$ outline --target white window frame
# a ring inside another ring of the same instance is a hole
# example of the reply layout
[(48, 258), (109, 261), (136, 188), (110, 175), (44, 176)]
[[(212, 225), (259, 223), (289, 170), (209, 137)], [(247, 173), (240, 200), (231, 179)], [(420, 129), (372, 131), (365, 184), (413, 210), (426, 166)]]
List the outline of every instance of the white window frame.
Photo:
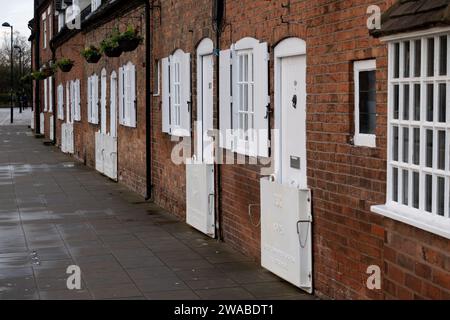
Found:
[(53, 76), (52, 76), (47, 79), (49, 79), (48, 88), (49, 86), (48, 105), (48, 111), (52, 113), (53, 111)]
[(360, 72), (376, 71), (376, 62), (375, 58), (370, 60), (356, 61), (354, 63), (354, 72), (355, 102), (354, 121), (355, 129), (354, 140), (354, 144), (357, 146), (375, 148), (376, 146), (376, 134), (365, 134), (360, 132), (360, 97), (359, 95), (360, 91), (359, 80), (359, 76)]
[(43, 49), (46, 49), (47, 47), (47, 16), (45, 11), (42, 15), (43, 31)]
[[(388, 93), (388, 141), (387, 198), (386, 205), (372, 206), (372, 211), (379, 214), (411, 225), (446, 238), (450, 239), (450, 122), (449, 102), (450, 92), (450, 28), (436, 28), (424, 33), (424, 31), (382, 39), (389, 42)], [(447, 34), (447, 75), (439, 76), (439, 57), (440, 47), (439, 37)], [(446, 83), (446, 122), (439, 122), (439, 96), (437, 92), (440, 83)], [(445, 131), (445, 170), (439, 169), (438, 131)], [(427, 71), (428, 52), (427, 43), (427, 38), (434, 38), (434, 76), (428, 76)], [(415, 50), (414, 46), (415, 40), (421, 40), (421, 73), (418, 78), (414, 73)], [(427, 84), (433, 84), (434, 89), (433, 96), (433, 122), (427, 121)], [(444, 178), (444, 216), (438, 215), (438, 178)], [(426, 130), (433, 130), (433, 155), (432, 168), (428, 168)], [(410, 41), (410, 49), (411, 55), (409, 68), (411, 77), (405, 77), (404, 60), (405, 41)], [(428, 211), (426, 205), (426, 175), (432, 176), (432, 188), (429, 192), (432, 198), (432, 211)], [(420, 85), (420, 120), (416, 120), (414, 110), (415, 93), (414, 85)], [(399, 78), (394, 77), (394, 49), (395, 43), (400, 43), (399, 58)], [(414, 157), (414, 128), (420, 129), (419, 158)], [(405, 118), (404, 107), (404, 93), (403, 88), (409, 84), (409, 116)], [(404, 141), (403, 128), (408, 128), (409, 132), (408, 151), (408, 159), (403, 159)], [(413, 179), (415, 172), (419, 179), (418, 194), (419, 208), (415, 207), (415, 200)], [(398, 104), (394, 98), (394, 89), (397, 84), (399, 88), (398, 109), (393, 107)], [(398, 126), (398, 144), (394, 143), (394, 130)], [(405, 177), (409, 177), (405, 181), (407, 188), (403, 188)], [(419, 159), (419, 165), (415, 164), (415, 159)], [(394, 173), (399, 172), (395, 180)], [(393, 194), (397, 188), (397, 196)], [(396, 180), (397, 186), (393, 188)], [(408, 205), (404, 204), (407, 199)]]
[(57, 111), (58, 115), (57, 115), (59, 120), (64, 120), (64, 88), (63, 84), (59, 84), (57, 90), (57, 97), (58, 107)]
[(44, 81), (44, 112), (48, 112), (48, 84), (49, 78), (46, 78)]
[[(238, 98), (238, 99), (233, 100), (238, 102), (236, 106), (235, 105), (238, 118), (236, 122), (237, 126), (234, 132), (236, 144), (236, 152), (241, 154), (254, 156), (256, 155), (255, 118), (255, 103), (254, 98), (255, 94), (254, 67), (253, 50), (249, 49), (244, 49), (236, 52), (238, 65), (237, 66), (237, 77), (236, 82), (233, 86), (233, 92), (235, 92)], [(246, 56), (247, 59), (246, 64), (243, 65)], [(247, 94), (243, 89), (247, 86)]]
[(101, 6), (102, 2), (101, 0), (91, 0), (91, 12), (94, 12), (95, 11)]
[(154, 80), (157, 83), (154, 83), (154, 89), (156, 89), (156, 90), (153, 94), (154, 97), (159, 97), (161, 94), (161, 60), (157, 60), (156, 65), (156, 70), (154, 71), (156, 75), (156, 76)]
[(58, 14), (58, 32), (60, 32), (63, 28), (65, 24), (65, 11), (59, 11)]
[(52, 39), (53, 33), (53, 19), (52, 10), (52, 6), (50, 5), (47, 10), (48, 22), (49, 25), (48, 30), (49, 35), (48, 36), (50, 41)]

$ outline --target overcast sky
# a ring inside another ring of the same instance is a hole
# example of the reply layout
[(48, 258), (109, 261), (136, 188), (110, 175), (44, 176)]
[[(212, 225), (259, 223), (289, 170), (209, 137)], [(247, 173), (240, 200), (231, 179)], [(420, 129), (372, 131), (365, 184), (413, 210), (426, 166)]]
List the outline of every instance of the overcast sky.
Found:
[[(27, 26), (29, 20), (33, 19), (33, 0), (0, 0), (0, 27), (3, 22), (8, 22), (13, 25), (14, 29), (20, 32), (22, 36), (26, 36), (28, 38), (30, 32)], [(1, 29), (0, 36), (4, 37), (5, 35), (9, 37), (9, 29), (2, 27)]]

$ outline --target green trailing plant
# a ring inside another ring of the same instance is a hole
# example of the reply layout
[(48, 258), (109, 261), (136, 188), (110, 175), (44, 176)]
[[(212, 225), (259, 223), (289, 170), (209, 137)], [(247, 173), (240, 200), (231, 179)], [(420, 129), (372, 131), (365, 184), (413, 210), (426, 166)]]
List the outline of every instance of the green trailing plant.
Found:
[(62, 58), (56, 62), (56, 66), (62, 71), (65, 72), (69, 72), (72, 68), (74, 65), (74, 61), (70, 59), (66, 58)]
[(20, 79), (20, 81), (23, 85), (24, 84), (31, 82), (34, 78), (32, 74), (28, 74), (24, 76)]
[(103, 40), (100, 44), (100, 52), (105, 54), (106, 56), (111, 57), (118, 57), (122, 54), (122, 50), (119, 44), (120, 33), (119, 33), (118, 29), (114, 29), (113, 33)]
[(82, 50), (81, 55), (85, 58), (88, 63), (96, 63), (100, 60), (101, 56), (101, 54), (98, 48), (92, 45)]
[(43, 72), (39, 71), (35, 71), (31, 73), (32, 78), (37, 81), (46, 79), (46, 77)]
[(132, 51), (136, 49), (142, 42), (143, 41), (143, 37), (139, 35), (139, 33), (137, 29), (130, 25), (125, 32), (121, 33), (118, 38), (118, 42), (123, 51), (126, 52)]

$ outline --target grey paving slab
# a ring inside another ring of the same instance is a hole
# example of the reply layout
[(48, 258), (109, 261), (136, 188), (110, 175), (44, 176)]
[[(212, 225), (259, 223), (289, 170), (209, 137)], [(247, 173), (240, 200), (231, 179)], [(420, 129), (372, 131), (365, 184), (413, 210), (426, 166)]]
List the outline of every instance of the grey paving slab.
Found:
[[(54, 147), (44, 146), (41, 140), (35, 139), (25, 126), (0, 126), (0, 300), (23, 299), (71, 300), (102, 299), (132, 300), (145, 299), (158, 300), (237, 299), (307, 299), (311, 298), (261, 268), (250, 259), (227, 246), (201, 234), (154, 204), (145, 202), (140, 196), (113, 182), (61, 153)], [(81, 267), (81, 290), (67, 290), (68, 267), (74, 265)]]

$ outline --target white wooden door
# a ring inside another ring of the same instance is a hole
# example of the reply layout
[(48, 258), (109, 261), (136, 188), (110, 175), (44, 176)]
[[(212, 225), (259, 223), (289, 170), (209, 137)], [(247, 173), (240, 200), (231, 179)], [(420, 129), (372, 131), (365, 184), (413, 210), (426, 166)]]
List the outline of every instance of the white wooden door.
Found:
[(198, 153), (197, 158), (206, 164), (214, 164), (214, 141), (211, 133), (214, 128), (213, 123), (213, 94), (214, 90), (213, 83), (213, 76), (214, 64), (213, 55), (202, 56), (202, 79), (201, 83), (202, 87), (201, 110), (199, 110), (198, 115), (199, 123), (201, 127), (198, 133)]
[(281, 160), (280, 175), (278, 181), (285, 185), (300, 188), (307, 188), (306, 155), (306, 56), (302, 55), (300, 56), (288, 57), (281, 59), (281, 110), (280, 139), (280, 150)]
[(213, 127), (213, 94), (214, 90), (213, 86), (214, 64), (213, 55), (204, 55), (198, 57), (198, 88), (197, 133), (197, 150), (195, 159), (190, 163), (187, 164), (187, 223), (202, 232), (214, 238), (216, 236), (215, 215), (214, 161), (214, 142), (210, 134)]

